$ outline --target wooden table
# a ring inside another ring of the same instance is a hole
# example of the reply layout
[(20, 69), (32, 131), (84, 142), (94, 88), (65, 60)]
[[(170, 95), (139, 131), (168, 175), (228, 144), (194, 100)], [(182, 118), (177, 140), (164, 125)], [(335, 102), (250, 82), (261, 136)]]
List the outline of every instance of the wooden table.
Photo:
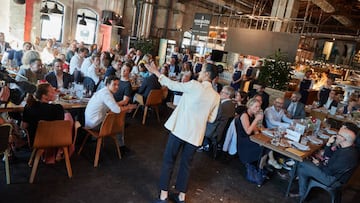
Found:
[[(306, 108), (306, 113), (311, 116), (318, 118), (321, 120), (322, 120), (325, 118), (331, 119), (337, 122), (337, 125), (335, 126), (341, 126), (344, 122), (348, 122), (353, 123), (359, 127), (360, 127), (360, 122), (359, 118), (355, 117), (349, 117), (348, 115), (338, 114), (332, 115), (327, 111), (325, 111), (317, 109)], [(338, 128), (340, 127), (335, 127)]]
[[(75, 101), (68, 101), (70, 102), (62, 101), (57, 101), (56, 103), (62, 105), (64, 109), (71, 109), (86, 108), (87, 102)], [(22, 104), (18, 105), (16, 105), (12, 103), (8, 103), (6, 107), (6, 109), (3, 103), (0, 108), (0, 113), (5, 112), (22, 112), (24, 109), (25, 103), (23, 102)]]
[(296, 149), (290, 148), (293, 152), (288, 151), (286, 147), (272, 145), (271, 142), (272, 138), (260, 133), (255, 135), (250, 136), (250, 140), (260, 145), (276, 152), (292, 159), (296, 162), (295, 163), (290, 172), (290, 178), (287, 189), (285, 195), (287, 197), (290, 191), (291, 186), (296, 174), (296, 170), (299, 162), (301, 162), (306, 158), (310, 156), (316, 151), (320, 149), (326, 142), (326, 140), (323, 140), (323, 144), (321, 145), (316, 145), (309, 142), (308, 143), (307, 145), (309, 146), (310, 150), (306, 151), (301, 151)]

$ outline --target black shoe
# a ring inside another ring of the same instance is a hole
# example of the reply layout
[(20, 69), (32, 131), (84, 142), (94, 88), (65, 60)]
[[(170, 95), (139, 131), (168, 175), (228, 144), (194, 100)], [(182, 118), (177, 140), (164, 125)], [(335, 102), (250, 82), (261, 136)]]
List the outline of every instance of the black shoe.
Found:
[(128, 157), (134, 155), (134, 151), (125, 146), (121, 146), (120, 149), (121, 155), (124, 156)]
[(153, 203), (169, 203), (167, 202), (169, 201), (165, 200), (158, 199), (152, 202)]
[(174, 194), (170, 194), (169, 199), (175, 202), (176, 203), (185, 203), (185, 201), (180, 201), (179, 198), (179, 193), (172, 193)]
[(281, 171), (277, 171), (277, 173), (281, 179), (285, 180), (289, 180), (290, 177), (288, 171), (283, 171), (285, 172)]

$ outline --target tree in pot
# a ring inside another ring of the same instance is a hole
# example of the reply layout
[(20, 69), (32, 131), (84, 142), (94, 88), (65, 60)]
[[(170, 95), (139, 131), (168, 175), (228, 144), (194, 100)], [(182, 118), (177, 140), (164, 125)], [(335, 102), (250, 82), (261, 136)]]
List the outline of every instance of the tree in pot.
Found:
[(291, 79), (292, 73), (292, 69), (286, 55), (280, 51), (276, 51), (273, 55), (269, 56), (264, 62), (264, 66), (262, 68), (261, 66), (259, 77), (258, 79), (261, 84), (265, 84), (268, 87), (278, 90), (282, 91), (286, 91), (288, 87), (289, 82)]

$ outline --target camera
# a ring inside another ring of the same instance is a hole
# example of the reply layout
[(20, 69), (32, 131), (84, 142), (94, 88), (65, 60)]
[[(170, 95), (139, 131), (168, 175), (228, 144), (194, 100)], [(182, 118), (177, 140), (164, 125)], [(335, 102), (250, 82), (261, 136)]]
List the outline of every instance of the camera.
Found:
[(3, 67), (0, 62), (0, 90), (5, 86), (9, 86), (10, 88), (10, 94), (9, 101), (2, 103), (6, 103), (10, 101), (15, 104), (18, 105), (23, 101), (27, 93), (33, 94), (36, 90), (36, 86), (26, 81), (16, 81), (10, 76), (5, 67)]

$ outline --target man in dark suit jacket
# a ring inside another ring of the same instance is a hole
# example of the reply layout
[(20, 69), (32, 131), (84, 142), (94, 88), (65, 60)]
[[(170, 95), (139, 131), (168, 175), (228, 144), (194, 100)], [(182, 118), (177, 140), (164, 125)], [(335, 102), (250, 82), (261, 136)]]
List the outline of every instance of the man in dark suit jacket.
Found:
[(203, 148), (204, 150), (208, 150), (210, 141), (214, 143), (211, 144), (215, 144), (221, 140), (222, 140), (222, 136), (225, 129), (227, 125), (229, 119), (233, 118), (235, 115), (235, 105), (232, 101), (235, 95), (235, 89), (230, 86), (224, 86), (221, 91), (220, 93), (220, 97), (221, 101), (216, 119), (213, 123), (207, 123), (205, 134), (205, 138), (203, 144)]
[(60, 59), (54, 59), (53, 65), (54, 71), (49, 73), (45, 76), (45, 80), (49, 83), (54, 87), (58, 89), (60, 85), (58, 84), (57, 77), (58, 77), (62, 78), (63, 84), (60, 86), (63, 88), (69, 88), (69, 83), (70, 85), (73, 81), (73, 77), (69, 74), (65, 72), (64, 73), (62, 69), (63, 61)]
[(138, 93), (142, 95), (143, 97), (143, 101), (146, 102), (146, 98), (147, 98), (151, 90), (156, 89), (161, 89), (161, 85), (158, 80), (157, 76), (154, 74), (153, 74), (148, 77), (145, 78), (142, 83), (138, 91)]
[(291, 97), (290, 100), (288, 99), (285, 100), (283, 108), (285, 109), (288, 117), (292, 119), (301, 119), (306, 117), (306, 115), (304, 105), (303, 103), (299, 102), (301, 98), (301, 94), (298, 92), (293, 92)]
[(169, 75), (172, 76), (171, 74), (177, 75), (178, 74), (181, 72), (180, 68), (178, 64), (176, 64), (176, 58), (172, 56), (170, 61), (169, 68)]

